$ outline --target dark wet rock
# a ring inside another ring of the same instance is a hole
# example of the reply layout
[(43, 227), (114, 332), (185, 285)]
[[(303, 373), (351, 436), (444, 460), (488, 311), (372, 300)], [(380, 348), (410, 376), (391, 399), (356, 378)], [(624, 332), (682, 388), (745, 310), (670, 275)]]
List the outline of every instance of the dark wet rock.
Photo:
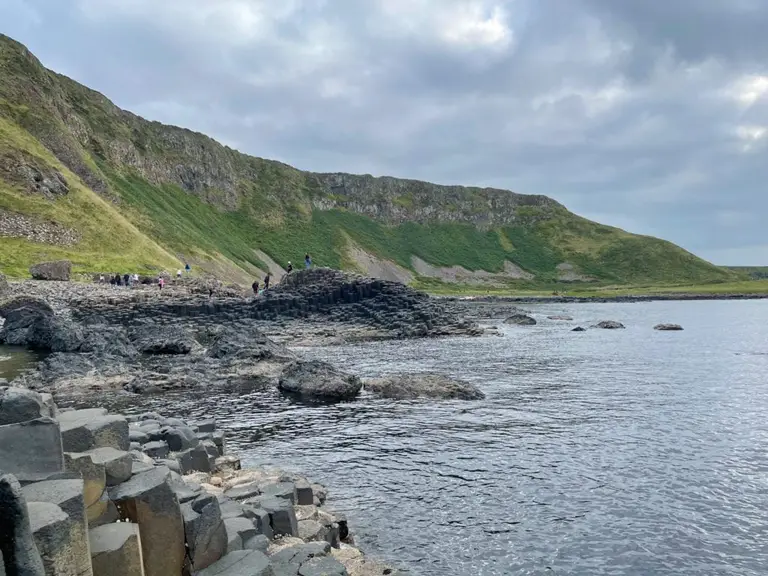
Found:
[(373, 379), (365, 381), (365, 389), (384, 398), (403, 399), (419, 398), (476, 400), (485, 398), (484, 393), (473, 384), (462, 380), (451, 378), (441, 374), (431, 373), (423, 373), (421, 374), (398, 374), (380, 379)]
[(163, 327), (155, 325), (154, 326), (145, 328), (138, 328), (131, 331), (130, 338), (133, 344), (139, 352), (146, 354), (163, 354), (182, 355), (189, 354), (197, 344), (192, 334), (181, 328), (177, 327)]
[(33, 324), (42, 318), (53, 317), (54, 313), (51, 307), (42, 299), (32, 297), (20, 296), (0, 303), (0, 317), (6, 319), (0, 332), (0, 343), (15, 345), (26, 346), (29, 331)]
[(16, 478), (10, 474), (0, 475), (0, 533), (0, 552), (5, 565), (3, 572), (11, 576), (15, 574), (21, 576), (45, 576), (46, 572), (41, 558), (34, 541), (26, 500), (23, 495), (21, 486)]
[(615, 321), (602, 321), (591, 327), (602, 329), (623, 329), (626, 327), (622, 323)]
[(37, 280), (60, 281), (70, 281), (72, 263), (67, 260), (60, 260), (62, 261), (47, 262), (36, 264), (30, 267), (29, 271), (32, 277)]
[(586, 329), (580, 326), (573, 328), (572, 331), (573, 332), (585, 332), (586, 330)]
[(514, 315), (507, 317), (504, 321), (505, 324), (525, 326), (536, 325), (537, 323), (535, 319), (525, 314), (514, 314)]
[(654, 327), (654, 330), (661, 331), (682, 331), (683, 327), (677, 324), (659, 324)]
[(26, 340), (23, 344), (32, 349), (36, 350), (58, 352), (76, 352), (80, 350), (85, 340), (84, 332), (82, 327), (70, 321), (53, 316), (39, 316), (29, 328), (26, 335)]
[(355, 376), (341, 371), (326, 362), (312, 360), (310, 361), (295, 361), (288, 365), (282, 372), (279, 379), (279, 387), (282, 391), (307, 397), (334, 399), (340, 400), (353, 398), (357, 396), (362, 386), (361, 381)]
[(286, 347), (269, 339), (259, 330), (252, 327), (243, 326), (239, 327), (227, 327), (216, 331), (212, 338), (212, 342), (207, 351), (208, 356), (219, 359), (229, 358), (248, 359), (258, 361), (275, 358), (290, 359), (295, 356)]

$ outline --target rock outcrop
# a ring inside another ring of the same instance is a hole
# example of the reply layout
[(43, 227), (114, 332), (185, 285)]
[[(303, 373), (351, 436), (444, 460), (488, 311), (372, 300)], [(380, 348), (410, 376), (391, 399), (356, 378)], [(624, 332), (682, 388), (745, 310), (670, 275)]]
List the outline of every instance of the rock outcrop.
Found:
[[(276, 470), (242, 470), (238, 457), (224, 454), (224, 437), (213, 421), (190, 422), (153, 413), (124, 417), (99, 408), (61, 411), (51, 402), (41, 402), (36, 392), (6, 389), (2, 404), (6, 434), (0, 441), (0, 449), (29, 443), (26, 428), (7, 429), (37, 420), (24, 420), (46, 410), (64, 430), (88, 429), (75, 434), (76, 446), (60, 436), (47, 437), (45, 451), (58, 453), (58, 461), (66, 460), (67, 474), (51, 469), (30, 478), (29, 463), (0, 455), (4, 473), (0, 478), (0, 550), (4, 564), (0, 574), (27, 576), (165, 576), (182, 574), (272, 576), (345, 575), (375, 568), (388, 575), (398, 572), (365, 559), (360, 551), (349, 546), (352, 538), (345, 518), (325, 511), (325, 489), (299, 476)], [(123, 428), (127, 426), (138, 447), (130, 452), (125, 449)], [(205, 456), (186, 467), (187, 453), (199, 450)], [(162, 459), (147, 455), (161, 442), (166, 448)], [(34, 450), (24, 449), (28, 461), (40, 457)], [(113, 423), (120, 423), (121, 432), (115, 435)], [(15, 476), (25, 477), (23, 488)], [(87, 450), (83, 452), (63, 452), (70, 449)]]
[(384, 398), (401, 399), (427, 398), (434, 399), (448, 399), (477, 400), (485, 398), (485, 394), (473, 384), (462, 380), (451, 378), (441, 374), (431, 373), (424, 373), (420, 374), (399, 374), (380, 379), (374, 379), (366, 380), (364, 386), (366, 390)]
[(56, 281), (70, 281), (72, 263), (67, 260), (58, 261), (41, 263), (31, 266), (29, 271), (32, 277), (37, 280)]
[(310, 361), (295, 361), (288, 365), (281, 373), (278, 386), (282, 391), (310, 398), (336, 400), (345, 400), (355, 398), (362, 388), (362, 382), (355, 376), (339, 370), (327, 363), (315, 360)]
[(525, 326), (529, 326), (537, 324), (536, 320), (532, 317), (525, 314), (515, 314), (510, 316), (504, 320), (505, 324)]
[(624, 329), (625, 327), (623, 324), (617, 321), (601, 321), (596, 324), (591, 328), (606, 329), (612, 330), (617, 329)]
[(676, 324), (659, 324), (654, 326), (654, 330), (661, 331), (683, 331), (683, 326)]

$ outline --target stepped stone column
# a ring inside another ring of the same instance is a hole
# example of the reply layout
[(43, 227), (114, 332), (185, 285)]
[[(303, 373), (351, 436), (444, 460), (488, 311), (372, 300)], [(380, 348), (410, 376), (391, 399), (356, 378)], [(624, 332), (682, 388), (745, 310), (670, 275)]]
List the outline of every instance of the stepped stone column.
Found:
[(93, 576), (145, 576), (139, 525), (127, 522), (121, 522), (106, 525), (95, 528), (90, 531), (90, 545), (92, 558)]
[(110, 499), (117, 504), (121, 517), (139, 525), (141, 536), (141, 545), (146, 576), (179, 576), (182, 572), (185, 556), (185, 539), (184, 524), (178, 499), (170, 484), (170, 469), (160, 466), (132, 477), (129, 481), (109, 489)]
[(0, 481), (0, 546), (5, 576), (46, 576), (42, 560), (34, 541), (26, 503), (18, 480), (13, 475), (1, 475)]
[(39, 482), (23, 487), (23, 493), (28, 502), (44, 502), (57, 505), (68, 517), (69, 521), (68, 525), (69, 547), (71, 547), (78, 576), (92, 576), (88, 535), (88, 525), (84, 503), (84, 482), (80, 479), (65, 479)]

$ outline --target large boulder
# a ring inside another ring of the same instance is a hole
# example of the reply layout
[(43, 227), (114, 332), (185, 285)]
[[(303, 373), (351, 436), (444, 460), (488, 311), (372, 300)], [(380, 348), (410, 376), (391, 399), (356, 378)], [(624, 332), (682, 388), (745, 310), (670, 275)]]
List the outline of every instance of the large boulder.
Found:
[(156, 355), (163, 354), (172, 355), (181, 355), (188, 354), (198, 345), (191, 333), (182, 328), (173, 326), (169, 327), (162, 327), (154, 324), (150, 326), (134, 329), (129, 336), (133, 344), (140, 353)]
[(32, 297), (20, 296), (0, 303), (0, 317), (6, 319), (0, 332), (0, 342), (5, 344), (26, 346), (29, 329), (41, 318), (54, 316), (53, 310), (44, 300)]
[(45, 576), (46, 572), (38, 550), (34, 542), (27, 504), (18, 480), (13, 476), (9, 474), (0, 476), (0, 533), (0, 559), (4, 561), (5, 566), (1, 573), (10, 575), (29, 576)]
[(161, 466), (141, 474), (136, 475), (126, 482), (110, 489), (110, 499), (116, 503), (122, 518), (138, 524), (141, 532), (142, 548), (146, 576), (164, 576), (181, 574), (183, 568), (185, 553), (185, 541), (184, 524), (179, 503), (169, 483), (171, 473), (169, 469)]
[(535, 319), (525, 314), (518, 313), (508, 317), (504, 321), (505, 324), (525, 326), (536, 325), (537, 323)]
[(310, 398), (340, 400), (356, 398), (363, 384), (358, 377), (341, 371), (326, 362), (311, 360), (309, 361), (294, 361), (284, 368), (279, 378), (279, 387), (282, 391)]
[(0, 468), (5, 472), (13, 474), (23, 483), (47, 479), (52, 475), (61, 473), (64, 469), (64, 462), (60, 430), (57, 422), (49, 418), (40, 418), (33, 420), (0, 426)]
[(32, 277), (37, 280), (58, 281), (70, 281), (72, 263), (67, 260), (60, 260), (62, 261), (47, 262), (36, 264), (30, 267), (29, 271)]
[(624, 329), (625, 327), (623, 324), (617, 321), (600, 321), (595, 325), (591, 327), (593, 328), (606, 329), (610, 330), (617, 329)]
[(654, 330), (661, 331), (683, 331), (683, 326), (676, 324), (670, 324), (666, 323), (664, 324), (659, 324), (654, 327)]
[(476, 400), (485, 398), (485, 394), (473, 384), (462, 380), (451, 378), (441, 374), (431, 373), (421, 374), (398, 374), (380, 379), (373, 379), (365, 381), (365, 389), (384, 398), (399, 399), (410, 399), (419, 398)]
[(26, 346), (36, 350), (58, 352), (79, 352), (85, 340), (84, 330), (81, 326), (71, 321), (54, 316), (39, 316), (28, 329), (26, 336)]
[(91, 574), (91, 562), (88, 537), (88, 525), (84, 503), (84, 484), (82, 479), (63, 479), (39, 482), (28, 485), (23, 488), (23, 494), (28, 502), (44, 502), (58, 506), (68, 516), (69, 530), (69, 544), (71, 548), (78, 576), (85, 576)]
[(121, 522), (103, 525), (90, 530), (90, 548), (92, 560), (93, 576), (143, 576), (144, 572), (142, 563), (141, 542), (139, 527), (135, 524), (127, 522)]
[(207, 351), (207, 355), (213, 358), (221, 359), (230, 358), (247, 359), (254, 362), (275, 358), (280, 359), (290, 359), (295, 356), (283, 345), (276, 343), (264, 335), (261, 331), (247, 325), (232, 328), (228, 327), (221, 329), (211, 336), (211, 343)]

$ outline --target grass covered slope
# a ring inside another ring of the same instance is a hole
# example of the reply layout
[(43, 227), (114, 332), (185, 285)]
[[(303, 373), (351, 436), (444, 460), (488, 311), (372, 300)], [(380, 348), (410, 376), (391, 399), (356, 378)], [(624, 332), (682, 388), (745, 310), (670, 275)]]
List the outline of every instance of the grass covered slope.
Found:
[[(415, 273), (415, 257), (434, 267), (460, 267), (469, 271), (501, 273), (510, 262), (532, 277), (518, 283), (548, 285), (564, 279), (606, 284), (662, 283), (673, 284), (724, 282), (740, 278), (740, 273), (718, 268), (665, 241), (634, 235), (580, 218), (549, 198), (499, 190), (437, 185), (393, 178), (304, 172), (282, 163), (247, 156), (192, 131), (147, 121), (118, 108), (100, 94), (44, 68), (23, 46), (0, 34), (0, 266), (9, 275), (23, 275), (30, 264), (45, 259), (67, 257), (82, 271), (174, 269), (182, 258), (243, 282), (268, 268), (260, 253), (279, 263), (300, 262), (308, 251), (317, 264), (341, 268), (358, 267), (348, 250), (351, 243), (372, 255)], [(68, 231), (77, 242), (40, 241), (39, 235), (4, 237), (2, 214), (26, 217), (28, 226), (49, 226)], [(57, 172), (67, 181), (68, 193), (40, 192), (40, 181)]]

